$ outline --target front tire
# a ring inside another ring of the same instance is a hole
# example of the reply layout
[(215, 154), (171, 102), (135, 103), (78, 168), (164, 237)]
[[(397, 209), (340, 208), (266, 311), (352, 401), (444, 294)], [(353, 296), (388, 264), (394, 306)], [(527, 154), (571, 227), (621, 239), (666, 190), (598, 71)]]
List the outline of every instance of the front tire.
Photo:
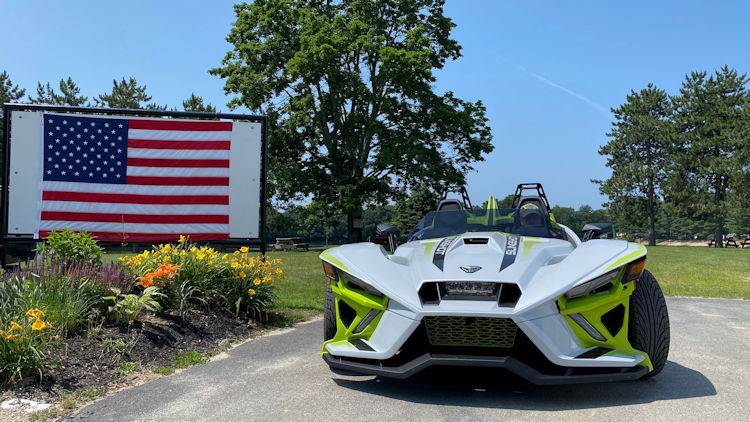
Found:
[(667, 361), (670, 339), (670, 329), (668, 313), (665, 299), (661, 289), (655, 277), (645, 269), (642, 274), (635, 282), (635, 289), (630, 298), (629, 325), (628, 338), (631, 345), (634, 349), (645, 352), (649, 357), (654, 369), (643, 377), (651, 377), (661, 372)]
[(335, 336), (337, 331), (336, 319), (335, 298), (329, 283), (326, 287), (326, 292), (324, 306), (324, 341), (332, 340)]

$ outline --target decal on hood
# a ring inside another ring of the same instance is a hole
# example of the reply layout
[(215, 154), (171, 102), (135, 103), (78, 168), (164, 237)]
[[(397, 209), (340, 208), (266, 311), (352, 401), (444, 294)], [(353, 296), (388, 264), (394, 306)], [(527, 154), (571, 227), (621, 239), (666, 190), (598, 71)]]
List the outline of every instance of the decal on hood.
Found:
[(507, 267), (514, 263), (518, 255), (518, 249), (519, 245), (520, 237), (516, 235), (507, 235), (506, 240), (505, 250), (502, 261), (501, 266), (499, 271), (503, 271)]
[(433, 257), (433, 264), (437, 266), (441, 271), (443, 270), (445, 255), (450, 245), (454, 242), (456, 238), (450, 237), (452, 238), (446, 238), (440, 241), (435, 249)]

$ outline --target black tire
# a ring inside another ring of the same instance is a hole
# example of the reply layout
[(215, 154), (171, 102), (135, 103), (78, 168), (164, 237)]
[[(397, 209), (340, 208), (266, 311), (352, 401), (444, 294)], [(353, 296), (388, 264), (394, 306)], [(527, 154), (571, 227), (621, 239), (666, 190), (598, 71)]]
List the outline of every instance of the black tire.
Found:
[(324, 341), (327, 341), (335, 337), (337, 330), (336, 320), (335, 297), (331, 289), (330, 284), (327, 283), (324, 307)]
[(655, 277), (649, 271), (644, 270), (640, 278), (635, 281), (635, 289), (630, 299), (628, 339), (632, 347), (648, 354), (654, 369), (643, 377), (651, 377), (657, 374), (664, 368), (668, 356), (670, 340), (670, 329), (668, 312), (664, 296)]

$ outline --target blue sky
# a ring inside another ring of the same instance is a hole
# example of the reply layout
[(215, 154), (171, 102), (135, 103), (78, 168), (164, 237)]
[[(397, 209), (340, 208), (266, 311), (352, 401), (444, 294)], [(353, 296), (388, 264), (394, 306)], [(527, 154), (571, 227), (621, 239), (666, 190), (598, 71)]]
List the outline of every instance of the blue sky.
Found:
[[(747, 26), (750, 2), (654, 1), (604, 2), (600, 1), (544, 2), (448, 0), (445, 12), (458, 25), (453, 34), (463, 47), (463, 57), (438, 72), (437, 90), (452, 90), (463, 99), (484, 101), (493, 131), (495, 149), (469, 176), (468, 188), (473, 202), (481, 203), (490, 194), (503, 197), (520, 182), (542, 182), (553, 204), (577, 207), (585, 203), (597, 207), (605, 200), (589, 178), (606, 178), (609, 172), (597, 150), (605, 142), (612, 118), (608, 108), (621, 104), (631, 89), (639, 90), (651, 82), (675, 95), (686, 73), (695, 70), (712, 71), (726, 64), (742, 72), (750, 72), (750, 31)], [(13, 81), (33, 93), (38, 81), (54, 83), (70, 75), (90, 98), (111, 89), (112, 79), (133, 76), (147, 87), (155, 102), (177, 107), (193, 91), (224, 111), (228, 111), (222, 80), (207, 73), (207, 69), (217, 66), (230, 47), (224, 39), (234, 19), (232, 1), (145, 1), (113, 2), (91, 1), (24, 1), (0, 0), (0, 40), (0, 70), (7, 70)]]

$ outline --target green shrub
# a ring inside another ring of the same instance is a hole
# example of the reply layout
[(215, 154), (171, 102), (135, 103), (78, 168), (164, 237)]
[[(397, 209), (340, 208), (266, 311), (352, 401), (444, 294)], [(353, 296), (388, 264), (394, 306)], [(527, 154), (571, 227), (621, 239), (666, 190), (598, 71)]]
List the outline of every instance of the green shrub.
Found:
[(56, 256), (64, 258), (68, 266), (74, 262), (88, 262), (96, 265), (101, 264), (102, 250), (90, 234), (86, 232), (75, 232), (68, 229), (64, 229), (60, 231), (53, 231), (47, 238), (42, 246), (39, 250), (53, 252)]
[(11, 274), (0, 282), (0, 324), (8, 324), (12, 320), (22, 318), (26, 310), (37, 308), (45, 310), (46, 320), (51, 323), (54, 331), (59, 334), (65, 334), (76, 330), (79, 325), (88, 319), (100, 300), (100, 289), (85, 281), (79, 284), (75, 284), (65, 277), (45, 279), (33, 273), (28, 273), (25, 278), (19, 274)]
[(175, 373), (174, 369), (170, 367), (157, 367), (153, 369), (153, 372), (160, 375), (170, 375)]
[(33, 373), (37, 373), (41, 383), (44, 373), (50, 368), (58, 365), (46, 352), (49, 346), (57, 341), (59, 337), (50, 335), (51, 324), (45, 320), (45, 313), (39, 309), (29, 309), (24, 317), (13, 321), (6, 325), (8, 331), (0, 331), (0, 381), (14, 383)]
[(154, 312), (161, 310), (161, 306), (158, 302), (158, 298), (164, 296), (156, 286), (150, 286), (145, 289), (140, 296), (136, 294), (122, 294), (120, 290), (116, 288), (110, 288), (115, 295), (101, 298), (104, 300), (113, 302), (108, 308), (109, 314), (114, 317), (117, 323), (126, 322), (129, 326), (135, 321), (143, 310), (148, 310)]

